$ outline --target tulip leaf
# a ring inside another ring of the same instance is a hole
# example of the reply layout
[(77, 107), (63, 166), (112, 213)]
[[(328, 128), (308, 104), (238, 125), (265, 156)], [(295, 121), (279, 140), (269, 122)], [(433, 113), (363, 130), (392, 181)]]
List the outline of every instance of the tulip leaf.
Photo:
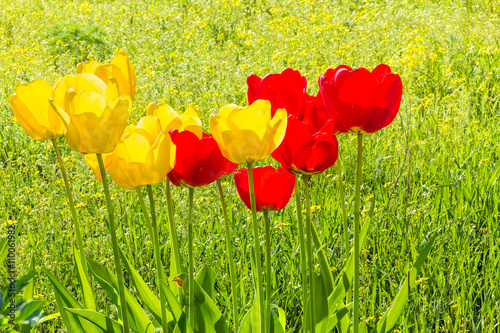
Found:
[[(195, 321), (193, 327), (194, 332), (205, 333), (212, 333), (229, 332), (227, 324), (222, 314), (212, 300), (195, 279), (194, 282), (194, 313)], [(189, 312), (190, 305), (187, 306)]]
[[(327, 294), (326, 295), (325, 286), (322, 276), (314, 276), (314, 321), (313, 321), (315, 328), (315, 332), (328, 332), (329, 314)], [(311, 313), (310, 300), (309, 298), (306, 305), (305, 314), (305, 332), (310, 332)]]
[(81, 261), (78, 250), (76, 247), (73, 248), (74, 258), (77, 270), (77, 276), (79, 280), (82, 289), (83, 297), (83, 301), (86, 309), (92, 310), (96, 311), (95, 297), (94, 293), (91, 287), (87, 277), (86, 271), (87, 267), (84, 268)]
[(178, 323), (181, 318), (183, 312), (176, 295), (172, 292), (168, 285), (163, 281), (161, 281), (161, 287), (164, 294), (166, 298), (166, 300), (170, 310), (174, 317), (174, 320)]
[(102, 331), (93, 325), (88, 325), (88, 323), (84, 323), (79, 317), (72, 313), (63, 310), (65, 307), (69, 307), (79, 309), (83, 309), (83, 307), (67, 290), (50, 272), (48, 269), (44, 269), (45, 273), (54, 287), (54, 292), (56, 300), (57, 305), (64, 323), (66, 326), (69, 332), (75, 333), (98, 332)]
[(195, 279), (198, 283), (208, 295), (211, 299), (214, 299), (215, 293), (215, 281), (216, 275), (214, 271), (210, 266), (206, 265), (205, 265), (200, 271), (195, 278)]
[(63, 310), (74, 314), (80, 317), (102, 329), (105, 333), (122, 333), (122, 325), (116, 321), (104, 315), (93, 310), (87, 309), (81, 309), (65, 308)]
[(319, 236), (315, 227), (314, 224), (311, 224), (312, 228), (312, 233), (314, 245), (318, 248), (317, 254), (320, 262), (321, 274), (323, 277), (324, 284), (326, 295), (330, 295), (333, 291), (333, 278), (326, 254), (319, 238)]
[(437, 236), (438, 235), (434, 235), (421, 252), (401, 286), (401, 287), (388, 310), (380, 320), (378, 321), (376, 326), (372, 329), (372, 333), (390, 332), (397, 322), (400, 316), (403, 311), (408, 299), (410, 289), (414, 286), (417, 273), (420, 268), (423, 264), (429, 253)]
[[(147, 315), (129, 290), (125, 287), (125, 297), (127, 305), (127, 311), (130, 327), (135, 331), (141, 333), (155, 333), (155, 328)], [(118, 289), (118, 282), (116, 276), (112, 274), (109, 270), (105, 268), (96, 261), (88, 258), (88, 262), (96, 279), (113, 303), (118, 307), (119, 300)]]
[[(254, 315), (260, 316), (259, 305), (258, 307), (258, 302), (254, 302), (252, 308), (246, 313), (241, 322), (239, 329), (239, 333), (260, 333), (260, 320), (254, 322)], [(279, 317), (271, 310), (272, 315), (271, 332), (274, 333), (285, 333), (284, 318)], [(278, 308), (278, 313), (284, 311)]]
[(193, 333), (193, 331), (187, 320), (187, 314), (184, 312), (182, 312), (181, 316), (180, 316), (176, 326), (175, 327), (173, 331), (173, 333)]

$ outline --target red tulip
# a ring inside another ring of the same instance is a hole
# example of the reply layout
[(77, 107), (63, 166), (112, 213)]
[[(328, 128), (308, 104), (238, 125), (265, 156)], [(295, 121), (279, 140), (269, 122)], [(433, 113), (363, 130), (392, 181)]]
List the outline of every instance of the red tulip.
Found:
[(269, 100), (271, 103), (273, 116), (277, 109), (283, 108), (286, 109), (288, 115), (292, 114), (298, 117), (302, 115), (304, 104), (304, 100), (306, 93), (307, 82), (305, 77), (301, 75), (299, 71), (287, 68), (280, 74), (268, 74), (261, 79), (255, 75), (248, 76), (247, 81), (248, 89), (247, 93), (249, 104), (251, 104), (256, 100), (260, 99)]
[(335, 122), (336, 130), (343, 133), (371, 133), (377, 131), (391, 123), (397, 115), (400, 105), (402, 94), (402, 81), (398, 74), (392, 74), (389, 66), (382, 64), (370, 72), (364, 68), (353, 70), (349, 66), (341, 65), (334, 69), (330, 69), (323, 75), (319, 76), (319, 86), (328, 112)]
[(174, 168), (167, 175), (170, 181), (176, 186), (193, 187), (203, 186), (213, 182), (222, 176), (227, 164), (226, 160), (223, 156), (213, 136), (203, 133), (201, 140), (192, 132), (185, 130), (180, 132), (176, 129), (169, 132), (173, 142), (176, 146), (176, 162)]
[[(279, 166), (278, 170), (270, 166), (263, 167), (253, 167), (253, 174), (254, 186), (255, 192), (256, 210), (261, 211), (280, 210), (284, 208), (290, 200), (295, 184), (295, 176)], [(240, 197), (247, 207), (251, 209), (249, 190), (248, 170), (243, 168), (233, 172), (236, 188)]]
[(310, 175), (319, 173), (334, 165), (338, 157), (338, 142), (334, 134), (334, 128), (332, 120), (328, 122), (318, 131), (314, 131), (314, 128), (308, 126), (303, 122), (299, 121), (295, 116), (289, 115), (287, 122), (287, 127), (285, 137), (280, 146), (272, 153), (272, 157), (282, 164), (289, 172), (296, 174), (303, 174)]

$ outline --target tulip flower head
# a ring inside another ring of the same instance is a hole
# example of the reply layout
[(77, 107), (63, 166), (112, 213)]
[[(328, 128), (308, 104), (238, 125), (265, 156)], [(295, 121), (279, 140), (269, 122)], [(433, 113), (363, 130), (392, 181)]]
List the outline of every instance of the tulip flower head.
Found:
[(49, 101), (53, 109), (58, 113), (66, 127), (66, 132), (65, 136), (70, 147), (74, 150), (84, 154), (93, 153), (109, 153), (114, 150), (126, 127), (132, 104), (131, 98), (125, 95), (111, 101), (109, 101), (99, 93), (88, 91), (77, 92), (72, 89), (68, 89), (64, 98), (64, 109), (57, 105), (54, 99), (50, 99)]
[(273, 117), (271, 115), (271, 102), (264, 100), (257, 100), (246, 108), (242, 108), (235, 105), (228, 105), (224, 107), (219, 111), (219, 115), (210, 115), (210, 127), (214, 138), (217, 142), (224, 156), (231, 161), (238, 164), (245, 163), (253, 163), (264, 159), (276, 149), (281, 143), (285, 134), (287, 117), (286, 109), (278, 109)]
[(136, 88), (136, 80), (135, 71), (129, 60), (129, 59), (126, 53), (122, 51), (115, 55), (110, 64), (102, 64), (94, 60), (87, 61), (87, 62), (78, 64), (77, 69), (77, 73), (90, 73), (94, 74), (104, 82), (106, 86), (110, 87), (114, 90), (118, 96), (125, 95), (129, 96), (133, 102)]
[(176, 162), (174, 168), (167, 175), (169, 179), (175, 186), (192, 187), (204, 186), (213, 182), (220, 178), (225, 170), (226, 162), (216, 142), (212, 136), (204, 133), (200, 140), (194, 133), (186, 130), (180, 132), (176, 129), (169, 132), (173, 142), (177, 146), (176, 155)]
[(334, 69), (330, 69), (323, 75), (319, 77), (320, 92), (324, 100), (326, 109), (335, 122), (336, 130), (343, 133), (370, 133), (375, 132), (389, 125), (395, 118), (399, 110), (402, 94), (402, 82), (400, 76), (392, 73), (389, 66), (381, 64), (371, 72), (363, 68), (352, 70), (349, 66), (341, 65)]
[(313, 131), (304, 123), (300, 121), (294, 116), (290, 115), (288, 120), (285, 138), (280, 146), (272, 153), (272, 157), (282, 164), (290, 173), (309, 175), (321, 173), (330, 167), (334, 165), (338, 157), (338, 143), (334, 133), (334, 127), (328, 124), (332, 122), (327, 123), (321, 131)]
[(177, 129), (180, 131), (187, 130), (195, 134), (200, 140), (202, 137), (202, 124), (196, 109), (190, 106), (184, 113), (180, 115), (170, 106), (164, 103), (158, 104), (154, 103), (150, 103), (147, 108), (147, 115), (151, 115), (155, 116), (159, 119), (162, 129), (167, 132), (173, 129)]
[[(256, 208), (257, 211), (271, 211), (280, 210), (284, 208), (290, 200), (295, 184), (295, 176), (283, 168), (274, 169), (272, 166), (267, 166), (263, 167), (253, 167), (253, 171)], [(249, 186), (248, 169), (242, 168), (233, 173), (234, 178), (237, 191), (240, 197), (246, 206), (251, 209)]]
[(16, 93), (10, 96), (10, 104), (16, 118), (25, 131), (35, 140), (52, 140), (64, 135), (65, 128), (61, 119), (55, 111), (51, 108), (48, 100), (52, 95), (52, 86), (47, 82), (41, 79), (37, 79), (30, 82), (19, 85), (16, 89)]
[(307, 80), (298, 70), (294, 70), (287, 68), (280, 74), (269, 74), (263, 77), (262, 79), (255, 75), (248, 76), (247, 81), (248, 89), (247, 93), (249, 105), (259, 99), (269, 100), (271, 103), (271, 115), (274, 116), (276, 110), (282, 108), (286, 110), (288, 115), (294, 115), (300, 118), (303, 112), (304, 104), (304, 97), (306, 94)]

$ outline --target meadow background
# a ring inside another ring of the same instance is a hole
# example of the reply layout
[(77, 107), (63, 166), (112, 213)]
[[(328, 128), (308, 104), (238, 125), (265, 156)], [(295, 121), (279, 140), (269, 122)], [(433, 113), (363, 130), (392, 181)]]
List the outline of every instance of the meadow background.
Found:
[[(166, 102), (179, 112), (195, 105), (207, 131), (209, 115), (228, 103), (246, 105), (246, 77), (253, 73), (261, 77), (290, 67), (301, 71), (309, 81), (308, 93), (317, 93), (317, 76), (340, 64), (371, 69), (384, 62), (401, 76), (404, 88), (401, 109), (395, 121), (385, 129), (365, 137), (362, 204), (365, 213), (371, 197), (375, 196), (375, 214), (361, 258), (362, 319), (369, 322), (383, 314), (425, 241), (435, 232), (439, 235), (423, 267), (396, 330), (410, 332), (494, 332), (500, 330), (500, 186), (497, 180), (500, 174), (500, 3), (493, 1), (361, 1), (279, 0), (161, 1), (110, 1), (0, 0), (0, 237), (6, 237), (9, 223), (23, 224), (17, 239), (17, 276), (27, 273), (32, 255), (38, 271), (47, 266), (75, 296), (79, 287), (72, 265), (73, 233), (69, 207), (51, 143), (33, 141), (16, 121), (8, 102), (17, 85), (40, 77), (52, 83), (59, 77), (76, 73), (76, 64), (91, 59), (107, 62), (120, 50), (126, 51), (137, 72), (137, 93), (132, 114), (138, 120), (150, 102)], [(284, 211), (273, 214), (272, 257), (276, 278), (273, 301), (286, 311), (288, 332), (297, 332), (300, 325), (300, 270), (294, 199)], [(215, 184), (195, 191), (195, 259), (197, 271), (206, 263), (217, 269), (217, 305), (231, 322), (229, 280), (218, 196)], [(60, 144), (74, 188), (88, 256), (105, 263), (113, 256), (105, 223), (107, 216), (102, 188), (80, 155), (71, 151), (61, 138)], [(111, 186), (122, 247), (146, 281), (155, 284), (152, 244), (146, 231), (136, 193)], [(327, 247), (334, 274), (343, 268), (343, 243), (335, 167), (312, 179), (313, 219)], [(238, 272), (241, 312), (247, 310), (253, 297), (249, 257), (251, 240), (250, 215), (237, 196), (231, 178), (224, 183), (229, 198)], [(355, 135), (339, 137), (339, 149), (350, 213), (353, 209), (355, 165)], [(187, 190), (174, 189), (174, 206), (183, 257), (187, 258), (186, 227)], [(169, 251), (164, 185), (154, 186), (160, 222), (160, 242), (167, 260)], [(35, 278), (35, 298), (48, 300), (45, 313), (57, 312), (52, 287), (43, 273)], [(54, 319), (38, 329), (43, 332), (64, 332), (61, 319)], [(97, 292), (99, 308), (113, 311), (102, 290)], [(0, 285), (7, 285), (7, 268), (1, 263)]]

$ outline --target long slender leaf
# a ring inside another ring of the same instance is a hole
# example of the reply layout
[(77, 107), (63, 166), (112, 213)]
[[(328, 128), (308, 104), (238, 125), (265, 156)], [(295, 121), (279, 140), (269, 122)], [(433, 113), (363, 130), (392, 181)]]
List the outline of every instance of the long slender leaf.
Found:
[(116, 321), (104, 315), (93, 310), (87, 309), (82, 309), (64, 308), (63, 312), (66, 311), (72, 313), (101, 328), (104, 332), (109, 333), (122, 333), (122, 325)]
[(83, 297), (83, 301), (86, 309), (92, 310), (96, 310), (95, 296), (87, 277), (86, 271), (87, 267), (84, 268), (82, 264), (78, 250), (76, 247), (73, 247), (74, 259), (76, 266), (77, 275), (82, 291)]

